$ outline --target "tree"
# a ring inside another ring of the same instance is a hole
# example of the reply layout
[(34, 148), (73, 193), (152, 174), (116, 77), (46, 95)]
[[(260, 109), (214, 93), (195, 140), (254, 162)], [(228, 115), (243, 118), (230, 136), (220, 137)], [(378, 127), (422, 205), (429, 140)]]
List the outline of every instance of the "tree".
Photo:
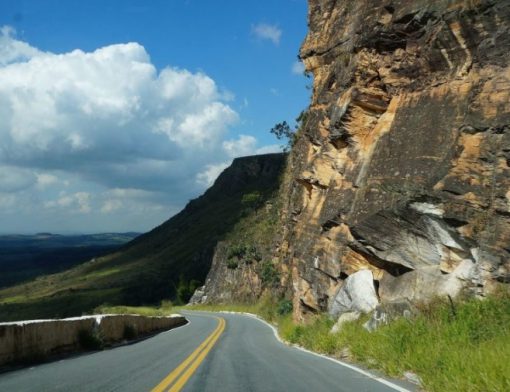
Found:
[(278, 140), (286, 140), (286, 144), (283, 147), (283, 151), (287, 151), (293, 146), (295, 137), (295, 130), (292, 129), (286, 121), (276, 124), (273, 128), (271, 128), (270, 132), (275, 135)]
[(297, 137), (297, 132), (305, 127), (308, 117), (308, 111), (303, 110), (296, 119), (296, 123), (293, 129), (286, 121), (284, 121), (276, 124), (270, 131), (271, 133), (275, 135), (278, 140), (286, 140), (286, 144), (282, 146), (284, 151), (285, 152), (292, 148), (296, 141)]

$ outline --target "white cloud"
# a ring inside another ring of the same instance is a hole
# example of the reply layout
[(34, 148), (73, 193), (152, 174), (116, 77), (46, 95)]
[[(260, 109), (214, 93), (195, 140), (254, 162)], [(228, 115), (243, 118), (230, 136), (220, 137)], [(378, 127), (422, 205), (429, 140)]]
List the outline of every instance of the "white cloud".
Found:
[(278, 45), (280, 41), (282, 33), (282, 30), (275, 25), (268, 24), (264, 23), (259, 23), (259, 24), (252, 26), (252, 33), (260, 39), (264, 40), (268, 40), (272, 41), (276, 45)]
[(26, 43), (15, 39), (15, 30), (9, 26), (4, 26), (0, 28), (0, 66), (4, 66), (11, 63), (25, 61), (35, 56), (43, 55), (44, 53), (32, 47)]
[[(143, 188), (152, 180), (152, 187), (168, 188), (169, 177), (187, 176), (182, 169), (186, 167), (194, 175), (210, 162), (216, 160), (224, 135), (230, 126), (238, 121), (238, 115), (224, 100), (234, 98), (232, 93), (220, 91), (214, 81), (205, 74), (169, 67), (158, 72), (144, 48), (136, 43), (112, 45), (89, 52), (78, 50), (62, 54), (44, 53), (15, 38), (12, 29), (4, 27), (0, 33), (0, 147), (0, 164), (28, 167), (41, 171), (52, 170), (66, 171), (103, 185)], [(186, 181), (177, 181), (184, 187)]]
[[(105, 46), (89, 53), (78, 49), (60, 54), (44, 52), (16, 38), (13, 28), (3, 27), (0, 31), (0, 231), (93, 230), (147, 230), (181, 208), (186, 201), (204, 191), (235, 156), (254, 154), (261, 149), (254, 137), (245, 135), (233, 140), (224, 140), (230, 129), (240, 118), (230, 105), (238, 107), (234, 94), (223, 90), (206, 74), (168, 66), (158, 71), (144, 47), (135, 42)], [(19, 219), (8, 218), (15, 212)]]
[(229, 157), (233, 158), (252, 155), (261, 154), (275, 153), (283, 151), (280, 145), (268, 145), (260, 147), (257, 147), (257, 140), (253, 137), (249, 135), (239, 135), (238, 139), (234, 139), (228, 140), (223, 142), (223, 149), (225, 150)]
[(46, 173), (38, 173), (36, 174), (37, 180), (37, 186), (42, 189), (43, 189), (49, 186), (57, 184), (59, 182), (58, 178), (54, 175)]
[(303, 75), (305, 68), (303, 63), (299, 61), (295, 61), (292, 66), (291, 70), (293, 74), (299, 75)]
[[(221, 94), (213, 80), (204, 74), (168, 67), (158, 74), (144, 48), (136, 43), (112, 45), (87, 53), (77, 50), (59, 55), (48, 53), (43, 54), (25, 43), (18, 41), (4, 27), (0, 47), (0, 64), (11, 62), (9, 66), (0, 67), (0, 136), (3, 142), (0, 148), (0, 160), (8, 159), (19, 162), (35, 161), (51, 163), (57, 160), (85, 160), (90, 158), (111, 161), (122, 159), (129, 153), (130, 159), (150, 155), (154, 158), (174, 156), (183, 148), (206, 148), (218, 141), (229, 126), (237, 121), (237, 113), (221, 100)], [(11, 63), (23, 56), (27, 61)]]
[(268, 145), (257, 149), (255, 152), (257, 154), (261, 154), (278, 153), (282, 152), (282, 146), (280, 145)]
[(206, 166), (205, 170), (197, 174), (196, 179), (197, 183), (207, 187), (211, 186), (222, 171), (228, 167), (231, 163), (231, 161), (227, 161), (229, 162), (225, 162), (217, 164), (211, 164)]
[(72, 194), (62, 194), (58, 199), (46, 202), (45, 205), (46, 208), (62, 208), (67, 209), (72, 212), (88, 213), (92, 210), (90, 205), (91, 201), (91, 194), (84, 192), (77, 192)]
[(231, 158), (250, 155), (254, 153), (256, 149), (257, 140), (253, 136), (245, 135), (240, 135), (237, 140), (228, 140), (223, 142), (223, 148)]
[[(259, 147), (257, 147), (257, 141), (253, 136), (247, 135), (239, 135), (238, 139), (232, 139), (223, 142), (223, 148), (224, 150), (230, 158), (234, 158), (258, 154), (263, 154), (281, 152), (282, 150), (281, 146), (277, 145), (270, 145)], [(231, 159), (229, 161), (213, 164), (206, 165), (204, 169), (196, 175), (196, 182), (204, 186), (208, 186), (212, 185), (220, 173), (231, 164)]]
[(122, 208), (123, 204), (120, 200), (111, 199), (113, 200), (105, 200), (101, 208), (101, 212), (106, 213), (110, 213)]

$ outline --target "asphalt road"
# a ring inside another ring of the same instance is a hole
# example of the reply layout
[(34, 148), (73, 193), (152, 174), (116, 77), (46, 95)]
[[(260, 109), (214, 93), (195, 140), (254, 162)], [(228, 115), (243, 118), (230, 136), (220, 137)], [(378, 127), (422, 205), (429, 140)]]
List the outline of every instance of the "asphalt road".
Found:
[(380, 392), (404, 390), (391, 382), (382, 383), (364, 374), (329, 360), (281, 344), (275, 337), (272, 329), (260, 321), (248, 316), (228, 314), (205, 314), (193, 312), (185, 316), (191, 321), (188, 325), (162, 333), (140, 342), (104, 351), (78, 356), (25, 369), (0, 374), (0, 391), (169, 391), (231, 392), (248, 391), (303, 391), (310, 392), (331, 391)]

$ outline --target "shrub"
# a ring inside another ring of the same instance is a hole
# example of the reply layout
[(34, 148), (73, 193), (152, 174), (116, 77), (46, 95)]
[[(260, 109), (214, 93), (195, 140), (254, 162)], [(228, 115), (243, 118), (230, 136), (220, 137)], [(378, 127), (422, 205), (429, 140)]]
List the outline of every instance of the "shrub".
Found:
[(275, 266), (271, 261), (264, 261), (260, 266), (260, 276), (263, 284), (272, 286), (278, 284), (280, 280), (280, 275)]
[(200, 281), (194, 279), (187, 281), (184, 276), (181, 275), (178, 285), (177, 290), (177, 298), (180, 304), (186, 304), (194, 293), (196, 289), (201, 285)]
[(129, 324), (127, 324), (124, 326), (123, 337), (125, 340), (132, 340), (137, 338), (138, 336), (138, 332), (135, 327), (136, 326)]
[(237, 269), (238, 267), (238, 260), (234, 258), (230, 258), (232, 259), (227, 259), (227, 268), (230, 269)]
[(247, 251), (247, 249), (246, 245), (242, 244), (238, 244), (231, 247), (230, 247), (227, 253), (227, 257), (230, 259), (235, 257), (239, 258), (239, 259), (244, 257)]
[(259, 191), (257, 191), (246, 194), (242, 195), (241, 204), (244, 206), (252, 209), (257, 208), (262, 204), (263, 197), (262, 196)]
[(169, 300), (162, 300), (160, 304), (160, 309), (163, 311), (171, 311), (173, 306), (173, 303)]
[(83, 329), (78, 332), (78, 340), (81, 347), (86, 350), (100, 350), (104, 347), (104, 343), (103, 338), (97, 329), (91, 330)]
[(287, 299), (282, 299), (284, 300), (279, 301), (277, 309), (277, 313), (282, 316), (291, 313), (293, 309), (293, 306), (292, 301), (291, 301)]

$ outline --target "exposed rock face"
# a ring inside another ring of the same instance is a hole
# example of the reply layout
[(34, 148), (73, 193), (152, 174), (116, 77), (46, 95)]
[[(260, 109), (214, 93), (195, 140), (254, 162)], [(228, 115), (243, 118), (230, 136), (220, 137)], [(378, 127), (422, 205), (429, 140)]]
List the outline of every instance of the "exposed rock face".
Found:
[(225, 303), (229, 304), (254, 301), (262, 294), (262, 286), (261, 281), (257, 272), (257, 267), (256, 263), (240, 265), (235, 268), (228, 268), (227, 263), (228, 255), (227, 255), (230, 242), (220, 242), (216, 247), (210, 271), (206, 279), (204, 286), (196, 290), (189, 303), (191, 304), (210, 303)]
[(314, 75), (312, 102), (301, 134), (291, 156), (294, 181), (291, 191), (286, 229), (287, 265), (292, 270), (295, 314), (299, 319), (305, 312), (332, 309), (335, 296), (348, 277), (360, 270), (371, 270), (381, 302), (408, 298), (415, 301), (437, 294), (456, 294), (463, 289), (482, 295), (497, 281), (509, 282), (510, 272), (510, 1), (426, 0), (395, 0), (367, 1), (309, 0), (309, 32), (300, 52), (307, 71)]

